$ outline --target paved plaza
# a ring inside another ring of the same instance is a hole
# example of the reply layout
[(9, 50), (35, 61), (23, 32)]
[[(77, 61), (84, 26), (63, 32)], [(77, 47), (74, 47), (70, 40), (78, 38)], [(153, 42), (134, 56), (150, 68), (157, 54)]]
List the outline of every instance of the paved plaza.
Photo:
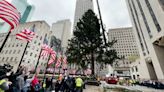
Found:
[(121, 88), (125, 88), (131, 90), (137, 90), (145, 92), (164, 92), (164, 90), (157, 89), (145, 87), (143, 86), (137, 86), (139, 85), (133, 86), (125, 86), (119, 85), (107, 84), (106, 82), (102, 82), (102, 85), (101, 86), (113, 88), (117, 87)]
[(85, 88), (83, 92), (103, 92), (103, 89), (99, 86), (91, 86), (87, 85), (86, 88), (86, 90)]

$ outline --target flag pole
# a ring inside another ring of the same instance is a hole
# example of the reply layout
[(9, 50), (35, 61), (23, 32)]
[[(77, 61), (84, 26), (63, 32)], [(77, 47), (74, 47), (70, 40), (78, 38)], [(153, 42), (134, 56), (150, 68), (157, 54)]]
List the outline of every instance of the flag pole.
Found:
[[(11, 31), (9, 31), (6, 36), (5, 39), (2, 44), (0, 48), (0, 54), (1, 52), (3, 49), (3, 48), (7, 41), (11, 33)], [(11, 30), (11, 29), (10, 28), (10, 30)]]
[(55, 73), (56, 63), (55, 63), (57, 59), (57, 56), (54, 62), (54, 69), (52, 78), (52, 80), (55, 75)]
[(47, 69), (48, 67), (48, 63), (50, 59), (51, 55), (51, 52), (48, 58), (48, 59), (45, 70), (43, 80), (43, 82), (42, 86), (44, 84), (46, 76)]
[(26, 45), (22, 56), (21, 59), (17, 68), (17, 73), (19, 68), (20, 67), (24, 56), (29, 43), (28, 41)]
[(39, 55), (36, 66), (35, 65), (34, 74), (35, 74), (38, 66), (41, 55), (42, 51), (42, 47), (41, 50), (39, 54)]
[[(59, 75), (60, 75), (61, 69), (62, 68), (62, 60), (61, 60), (61, 63), (59, 68)], [(62, 58), (63, 59), (63, 58)]]

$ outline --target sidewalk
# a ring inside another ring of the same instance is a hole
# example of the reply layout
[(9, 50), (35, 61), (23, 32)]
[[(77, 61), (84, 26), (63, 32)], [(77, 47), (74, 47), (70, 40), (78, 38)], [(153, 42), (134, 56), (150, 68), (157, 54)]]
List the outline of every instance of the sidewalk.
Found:
[(146, 87), (142, 86), (137, 86), (139, 85), (133, 86), (125, 86), (119, 85), (107, 84), (106, 82), (102, 82), (102, 86), (107, 87), (111, 87), (111, 88), (115, 87), (119, 87), (124, 88), (131, 90), (139, 90), (145, 92), (164, 92), (164, 90), (156, 89)]
[(86, 85), (86, 89), (83, 90), (83, 92), (103, 92), (102, 88), (99, 86), (94, 86)]

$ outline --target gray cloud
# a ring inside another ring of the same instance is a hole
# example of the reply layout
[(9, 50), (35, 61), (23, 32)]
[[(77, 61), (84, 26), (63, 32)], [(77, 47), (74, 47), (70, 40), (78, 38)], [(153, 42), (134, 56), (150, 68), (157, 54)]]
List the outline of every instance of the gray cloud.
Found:
[(111, 28), (124, 27), (131, 26), (131, 24), (127, 8), (125, 0), (100, 0), (102, 1), (98, 0), (100, 1), (100, 5), (102, 14), (102, 16), (104, 23), (105, 24), (107, 28)]
[[(34, 5), (36, 9), (32, 18), (32, 22), (34, 20), (43, 20), (47, 21), (50, 25), (54, 22), (59, 21), (57, 20), (67, 19), (71, 19), (71, 20), (73, 24), (74, 15), (76, 0), (28, 0), (28, 2)], [(126, 5), (125, 0), (99, 0), (102, 14), (103, 21), (106, 26), (106, 29), (111, 28), (122, 27), (131, 26), (131, 23), (129, 17), (128, 11)], [(97, 9), (95, 1), (94, 4), (95, 11), (97, 14)], [(10, 1), (12, 0), (8, 0)]]
[(69, 0), (69, 2), (65, 2), (65, 0), (41, 0), (43, 1), (37, 0), (29, 0), (29, 2), (33, 4), (34, 6), (35, 4), (36, 9), (32, 18), (32, 20), (44, 20), (48, 22), (50, 24), (59, 20), (65, 19), (69, 19), (73, 20), (75, 4), (75, 0)]

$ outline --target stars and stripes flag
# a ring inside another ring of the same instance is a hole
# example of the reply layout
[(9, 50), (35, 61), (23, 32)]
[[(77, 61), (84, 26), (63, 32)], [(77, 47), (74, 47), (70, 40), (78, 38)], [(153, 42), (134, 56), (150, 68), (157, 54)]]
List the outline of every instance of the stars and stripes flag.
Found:
[(46, 44), (43, 44), (41, 48), (42, 48), (41, 56), (44, 58), (44, 57), (48, 57), (49, 53), (49, 51), (50, 47)]
[(66, 64), (67, 64), (67, 57), (65, 55), (63, 58), (63, 63)]
[(19, 33), (16, 34), (16, 39), (23, 40), (30, 42), (31, 42), (35, 35), (36, 34), (32, 31), (28, 29), (25, 29), (23, 30)]
[(47, 35), (47, 33), (44, 38), (43, 44), (41, 48), (42, 50), (41, 55), (43, 58), (48, 57), (49, 53), (50, 46), (49, 48), (48, 44)]
[(56, 52), (51, 48), (50, 47), (49, 52), (51, 56), (51, 58), (55, 60), (56, 58)]
[(56, 53), (51, 47), (49, 51), (49, 52), (51, 56), (50, 57), (50, 61), (49, 59), (48, 65), (53, 64), (51, 63), (55, 62), (56, 57)]
[(11, 27), (11, 29), (13, 29), (18, 26), (20, 18), (21, 18), (20, 12), (18, 12), (18, 11), (15, 6), (14, 6), (5, 0), (0, 0), (0, 19), (1, 19), (8, 23)]
[(62, 55), (60, 53), (57, 59), (56, 66), (56, 68), (59, 68), (61, 64), (62, 60)]

